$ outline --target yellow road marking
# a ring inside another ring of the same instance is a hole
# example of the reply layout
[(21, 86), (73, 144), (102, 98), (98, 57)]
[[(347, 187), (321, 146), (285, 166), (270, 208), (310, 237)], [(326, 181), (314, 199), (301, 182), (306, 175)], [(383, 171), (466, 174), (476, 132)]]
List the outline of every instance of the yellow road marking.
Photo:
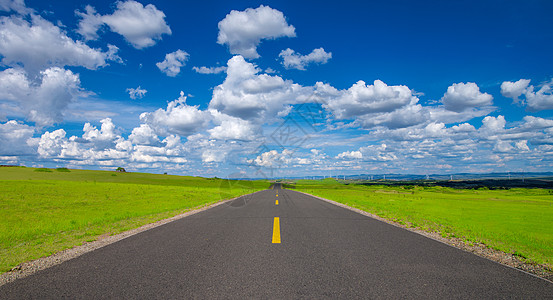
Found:
[(279, 204), (278, 200), (276, 200), (275, 205), (278, 205)]
[(276, 194), (276, 197), (278, 197), (278, 194)]
[(275, 217), (274, 219), (273, 234), (272, 239), (272, 243), (281, 243), (280, 230), (280, 226), (279, 217)]

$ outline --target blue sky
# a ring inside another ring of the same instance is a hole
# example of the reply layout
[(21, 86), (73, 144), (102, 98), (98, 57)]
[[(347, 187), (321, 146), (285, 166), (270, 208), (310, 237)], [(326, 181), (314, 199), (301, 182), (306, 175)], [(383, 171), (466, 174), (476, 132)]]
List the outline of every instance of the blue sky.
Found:
[(214, 1), (210, 2), (154, 1), (42, 1), (0, 0), (0, 164), (113, 170), (121, 165), (131, 171), (207, 176), (244, 176), (255, 177), (398, 173), (429, 174), (551, 171), (553, 162), (553, 58), (553, 20), (549, 14), (553, 8), (551, 1), (346, 1), (323, 3), (316, 1)]

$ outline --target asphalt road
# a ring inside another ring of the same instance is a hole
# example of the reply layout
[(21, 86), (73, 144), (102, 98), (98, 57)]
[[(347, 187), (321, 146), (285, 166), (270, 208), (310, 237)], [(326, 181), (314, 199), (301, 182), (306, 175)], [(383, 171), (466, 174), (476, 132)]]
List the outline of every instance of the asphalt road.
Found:
[[(294, 191), (274, 189), (260, 192), (249, 198), (236, 200), (133, 236), (43, 271), (0, 287), (0, 299), (40, 299), (79, 298), (94, 299), (113, 298), (117, 299), (264, 298), (332, 298), (443, 299), (516, 298), (539, 299), (553, 298), (553, 284), (533, 276), (457, 249), (427, 238)], [(279, 226), (275, 226), (275, 217), (279, 218)]]

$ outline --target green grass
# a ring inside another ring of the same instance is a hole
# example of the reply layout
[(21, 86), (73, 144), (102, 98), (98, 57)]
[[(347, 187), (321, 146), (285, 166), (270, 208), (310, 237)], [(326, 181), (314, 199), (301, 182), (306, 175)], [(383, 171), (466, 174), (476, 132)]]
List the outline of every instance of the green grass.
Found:
[(203, 178), (139, 173), (118, 173), (103, 171), (93, 171), (58, 169), (55, 173), (49, 169), (17, 168), (0, 168), (0, 272), (5, 272), (22, 262), (49, 255), (85, 242), (94, 240), (101, 235), (118, 233), (179, 214), (188, 210), (269, 187), (269, 183), (264, 181), (250, 182), (242, 182)]
[(545, 264), (552, 268), (553, 264), (553, 200), (552, 191), (544, 189), (476, 190), (463, 190), (439, 187), (421, 187), (413, 186), (399, 187), (346, 185), (330, 179), (319, 181), (301, 180), (297, 182), (295, 189), (342, 203), (408, 226), (432, 232), (439, 232), (442, 236), (460, 238), (470, 243), (484, 243), (491, 248), (516, 255), (531, 263)]

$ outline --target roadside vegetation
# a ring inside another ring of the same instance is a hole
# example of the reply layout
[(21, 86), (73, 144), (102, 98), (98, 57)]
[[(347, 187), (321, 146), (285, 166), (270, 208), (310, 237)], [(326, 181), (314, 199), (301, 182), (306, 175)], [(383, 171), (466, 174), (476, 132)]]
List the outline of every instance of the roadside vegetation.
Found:
[(490, 190), (486, 188), (472, 189), (459, 189), (437, 186), (428, 187), (414, 186), (397, 186), (344, 184), (333, 179), (323, 180), (300, 180), (288, 187), (348, 205), (410, 227), (418, 228), (430, 232), (437, 232), (445, 237), (462, 239), (468, 243), (482, 243), (494, 249), (515, 255), (529, 263), (546, 264), (550, 269), (553, 265), (553, 191), (548, 189), (533, 189), (521, 188)]
[(73, 170), (62, 168), (56, 169), (12, 167), (1, 167), (0, 172), (0, 273), (6, 272), (20, 263), (45, 256), (86, 242), (95, 240), (102, 235), (112, 235), (179, 214), (189, 210), (241, 195), (268, 188), (271, 183), (264, 181), (252, 181), (244, 182), (205, 178), (121, 172)]

